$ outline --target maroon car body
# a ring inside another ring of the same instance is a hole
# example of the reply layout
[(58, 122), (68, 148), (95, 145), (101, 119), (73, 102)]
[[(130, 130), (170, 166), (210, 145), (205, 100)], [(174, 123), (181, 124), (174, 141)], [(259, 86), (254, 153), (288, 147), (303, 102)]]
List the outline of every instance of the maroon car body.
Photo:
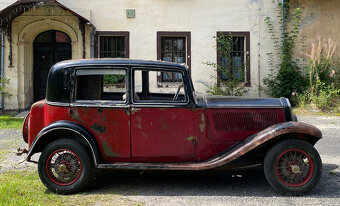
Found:
[(50, 190), (60, 193), (72, 193), (82, 189), (95, 168), (136, 169), (199, 170), (226, 167), (233, 167), (260, 163), (264, 164), (266, 177), (275, 190), (288, 194), (302, 194), (312, 189), (319, 180), (321, 172), (321, 160), (313, 146), (322, 136), (320, 131), (312, 125), (297, 122), (296, 116), (292, 114), (289, 100), (285, 98), (248, 98), (196, 95), (189, 74), (185, 66), (167, 62), (114, 59), (97, 59), (93, 60), (65, 61), (57, 64), (51, 68), (48, 78), (46, 98), (32, 105), (30, 113), (25, 119), (23, 129), (23, 136), (28, 145), (28, 154), (26, 159), (30, 161), (33, 154), (42, 152), (39, 161), (39, 174), (43, 182)]

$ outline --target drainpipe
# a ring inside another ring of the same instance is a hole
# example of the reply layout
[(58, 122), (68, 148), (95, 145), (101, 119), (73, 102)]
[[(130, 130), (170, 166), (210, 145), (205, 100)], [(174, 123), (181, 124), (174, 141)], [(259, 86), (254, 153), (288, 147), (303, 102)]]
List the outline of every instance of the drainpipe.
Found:
[[(1, 32), (1, 79), (5, 78), (4, 77), (4, 35), (2, 30)], [(3, 112), (4, 110), (4, 95), (1, 95), (1, 106)], [(2, 80), (1, 82), (1, 86), (3, 89), (4, 85), (4, 83)]]
[(92, 25), (89, 21), (88, 24), (89, 25), (92, 27), (91, 39), (91, 43), (90, 45), (91, 49), (90, 54), (90, 58), (94, 58), (95, 50), (94, 52), (95, 48), (94, 49), (95, 42), (94, 37), (96, 33), (96, 29), (93, 24)]

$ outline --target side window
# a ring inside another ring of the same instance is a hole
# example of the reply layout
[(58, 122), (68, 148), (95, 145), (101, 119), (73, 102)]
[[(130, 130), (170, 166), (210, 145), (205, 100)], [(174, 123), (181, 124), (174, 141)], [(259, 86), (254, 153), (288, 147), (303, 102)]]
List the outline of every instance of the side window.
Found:
[[(133, 101), (143, 103), (183, 103), (187, 102), (187, 98), (185, 92), (182, 72), (178, 71), (148, 70), (140, 70), (138, 69), (133, 71), (134, 79), (134, 90)], [(158, 79), (163, 76), (170, 77), (176, 76), (180, 80), (172, 83), (168, 83), (166, 87), (158, 87)]]
[(122, 69), (113, 69), (109, 70), (97, 69), (91, 70), (76, 70), (76, 81), (75, 96), (75, 100), (85, 100), (116, 101), (120, 101), (125, 102), (126, 84), (126, 70)]

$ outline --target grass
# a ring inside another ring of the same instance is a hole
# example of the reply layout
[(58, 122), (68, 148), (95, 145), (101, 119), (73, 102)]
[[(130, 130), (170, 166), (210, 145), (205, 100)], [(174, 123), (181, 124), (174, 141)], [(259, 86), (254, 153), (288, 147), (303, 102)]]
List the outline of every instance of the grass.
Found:
[(0, 129), (21, 129), (22, 127), (23, 121), (24, 119), (22, 118), (18, 118), (12, 117), (8, 115), (3, 115), (5, 116), (0, 116)]
[(64, 205), (65, 197), (57, 195), (53, 193), (48, 192), (45, 187), (41, 182), (36, 172), (29, 172), (23, 171), (25, 172), (18, 172), (6, 173), (0, 174), (0, 205), (24, 205), (22, 206), (29, 205)]
[(117, 205), (143, 205), (143, 203), (138, 202), (131, 200), (127, 197), (120, 195), (114, 193), (116, 192), (107, 190), (102, 193), (81, 193), (70, 195), (58, 195), (47, 190), (40, 180), (38, 175), (36, 171), (16, 171), (14, 172), (9, 172), (0, 174), (0, 206), (15, 205), (25, 206), (32, 205), (47, 205), (51, 206), (58, 205)]
[(325, 116), (340, 116), (340, 113), (338, 112), (323, 112), (314, 110), (309, 108), (301, 107), (294, 107), (292, 111), (293, 111), (294, 114), (302, 116), (306, 115), (310, 115)]

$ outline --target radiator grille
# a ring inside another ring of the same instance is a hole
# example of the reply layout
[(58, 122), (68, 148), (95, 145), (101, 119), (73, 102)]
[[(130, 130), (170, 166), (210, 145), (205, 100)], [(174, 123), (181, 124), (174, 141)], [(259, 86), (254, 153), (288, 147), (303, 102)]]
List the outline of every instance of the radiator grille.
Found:
[(274, 124), (275, 124), (279, 123), (278, 118), (278, 114), (275, 112), (268, 112), (264, 111), (262, 112), (246, 112), (242, 113), (238, 112), (214, 112), (212, 113), (214, 122), (214, 126), (216, 131), (242, 131), (257, 130), (261, 130)]

